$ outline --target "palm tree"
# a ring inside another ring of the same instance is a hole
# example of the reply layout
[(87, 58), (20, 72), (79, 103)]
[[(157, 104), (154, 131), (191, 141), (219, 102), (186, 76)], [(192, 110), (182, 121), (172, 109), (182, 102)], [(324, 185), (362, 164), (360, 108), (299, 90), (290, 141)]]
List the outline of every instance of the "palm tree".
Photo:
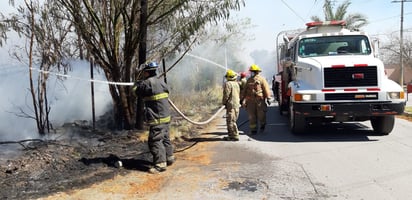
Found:
[[(342, 4), (338, 5), (335, 11), (333, 11), (334, 7), (334, 3), (332, 3), (332, 0), (325, 0), (324, 3), (323, 8), (325, 17), (325, 21), (340, 20), (345, 20), (347, 25), (347, 28), (352, 29), (358, 29), (364, 26), (368, 23), (367, 21), (367, 17), (359, 13), (347, 14), (347, 9), (351, 3), (350, 0), (345, 0)], [(317, 16), (313, 16), (310, 18), (314, 21), (323, 21)]]

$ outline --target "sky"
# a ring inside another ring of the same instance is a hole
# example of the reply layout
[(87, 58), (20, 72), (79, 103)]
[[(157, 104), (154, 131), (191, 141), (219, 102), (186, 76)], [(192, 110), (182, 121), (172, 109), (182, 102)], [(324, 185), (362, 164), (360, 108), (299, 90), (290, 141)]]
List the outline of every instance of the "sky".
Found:
[[(323, 12), (322, 8), (324, 0), (245, 0), (246, 4), (240, 11), (233, 12), (233, 16), (243, 18), (247, 17), (251, 19), (252, 24), (257, 27), (247, 31), (254, 36), (255, 40), (247, 43), (246, 46), (250, 51), (263, 49), (268, 50), (274, 50), (276, 36), (280, 31), (304, 28), (306, 22), (309, 22), (311, 16), (315, 15), (323, 18)], [(363, 29), (371, 35), (382, 37), (382, 35), (394, 32), (399, 34), (400, 26), (401, 3), (393, 3), (400, 0), (351, 0), (351, 4), (348, 8), (348, 14), (355, 13), (360, 13), (366, 16), (370, 23)], [(412, 2), (404, 2), (404, 36), (412, 35)], [(9, 7), (8, 0), (2, 0), (0, 3), (0, 12), (7, 12)], [(345, 1), (343, 0), (333, 0), (338, 5)], [(24, 1), (16, 0), (16, 3)]]
[[(248, 32), (254, 35), (255, 39), (254, 41), (247, 42), (246, 46), (252, 51), (258, 49), (264, 49), (270, 51), (274, 50), (276, 40), (276, 36), (280, 31), (297, 29), (301, 28), (305, 28), (305, 23), (311, 21), (310, 17), (315, 15), (323, 19), (324, 17), (322, 8), (324, 0), (245, 0), (246, 4), (239, 12), (233, 12), (234, 16), (243, 18), (247, 17), (251, 19), (251, 23), (257, 26)], [(352, 0), (348, 10), (347, 14), (358, 13), (365, 15), (370, 23), (362, 29), (372, 36), (384, 37), (384, 35), (395, 32), (399, 35), (400, 29), (401, 3), (393, 3), (392, 0)], [(404, 37), (412, 35), (412, 2), (404, 2), (404, 20), (403, 24), (404, 30)], [(336, 5), (340, 5), (345, 0), (335, 0)]]

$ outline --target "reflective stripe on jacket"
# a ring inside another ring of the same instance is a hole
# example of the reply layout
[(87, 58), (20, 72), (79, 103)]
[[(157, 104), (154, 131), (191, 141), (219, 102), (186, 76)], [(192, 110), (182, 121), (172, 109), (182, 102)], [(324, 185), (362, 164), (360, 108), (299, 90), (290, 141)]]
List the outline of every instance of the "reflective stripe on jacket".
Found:
[(136, 95), (143, 98), (145, 105), (145, 116), (146, 122), (150, 125), (154, 125), (168, 123), (171, 121), (170, 110), (170, 106), (168, 101), (168, 97), (169, 91), (167, 86), (165, 82), (161, 79), (159, 79), (154, 76), (141, 81), (136, 82), (135, 87), (136, 91)]
[(144, 97), (144, 101), (152, 101), (159, 100), (164, 98), (168, 98), (168, 93), (164, 92), (164, 93), (157, 94), (150, 96)]

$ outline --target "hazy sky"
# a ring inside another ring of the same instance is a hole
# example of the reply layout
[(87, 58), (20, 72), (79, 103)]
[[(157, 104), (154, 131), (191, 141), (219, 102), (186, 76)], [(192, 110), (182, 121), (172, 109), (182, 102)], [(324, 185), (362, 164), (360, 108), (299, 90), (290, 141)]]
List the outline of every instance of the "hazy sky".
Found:
[[(246, 4), (239, 12), (233, 14), (243, 18), (246, 17), (251, 18), (252, 24), (257, 26), (253, 30), (249, 30), (250, 35), (251, 33), (257, 40), (247, 43), (252, 52), (255, 49), (260, 49), (273, 50), (275, 45), (275, 39), (277, 34), (283, 30), (291, 30), (300, 28), (304, 28), (306, 22), (309, 22), (311, 16), (316, 15), (323, 19), (323, 12), (322, 7), (325, 0), (245, 0)], [(392, 3), (399, 0), (351, 0), (351, 4), (348, 9), (348, 14), (355, 13), (361, 13), (367, 17), (370, 23), (363, 29), (371, 35), (379, 35), (386, 34), (396, 31), (399, 35), (400, 24), (401, 3)], [(412, 2), (404, 2), (404, 33), (405, 37), (412, 34)], [(6, 12), (8, 7), (8, 0), (2, 0), (0, 3), (0, 12)], [(346, 0), (332, 0), (337, 6)], [(16, 3), (24, 1), (22, 0), (15, 0)]]
[[(291, 30), (305, 27), (305, 23), (310, 21), (310, 17), (314, 15), (319, 16), (322, 20), (324, 17), (322, 8), (324, 0), (245, 0), (247, 5), (238, 12), (234, 12), (241, 17), (248, 17), (252, 19), (252, 24), (258, 26), (249, 32), (255, 35), (256, 40), (248, 43), (248, 46), (252, 49), (262, 49), (273, 50), (275, 45), (276, 36), (280, 31), (287, 30)], [(396, 31), (399, 36), (401, 9), (401, 3), (392, 3), (392, 0), (351, 0), (352, 4), (348, 8), (348, 14), (356, 13), (360, 13), (366, 16), (370, 23), (363, 29), (371, 35), (376, 35), (387, 34)], [(412, 35), (412, 2), (404, 2), (404, 37)], [(337, 6), (345, 0), (335, 0)]]

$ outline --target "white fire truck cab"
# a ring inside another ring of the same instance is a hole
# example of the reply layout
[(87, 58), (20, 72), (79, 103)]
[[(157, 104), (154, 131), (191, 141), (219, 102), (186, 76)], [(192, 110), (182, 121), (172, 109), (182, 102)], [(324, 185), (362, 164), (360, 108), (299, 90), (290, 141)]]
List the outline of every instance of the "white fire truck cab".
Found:
[(281, 113), (288, 112), (290, 128), (293, 133), (303, 133), (308, 126), (318, 123), (360, 121), (370, 120), (374, 132), (379, 135), (387, 135), (392, 131), (395, 121), (395, 115), (403, 114), (406, 100), (401, 86), (387, 77), (383, 62), (378, 59), (378, 46), (363, 32), (349, 30), (345, 28), (345, 21), (330, 21), (328, 22), (311, 22), (306, 24), (307, 28), (299, 32), (295, 31), (284, 31), (278, 34), (277, 41), (277, 62), (280, 79), (278, 95), (279, 108)]

